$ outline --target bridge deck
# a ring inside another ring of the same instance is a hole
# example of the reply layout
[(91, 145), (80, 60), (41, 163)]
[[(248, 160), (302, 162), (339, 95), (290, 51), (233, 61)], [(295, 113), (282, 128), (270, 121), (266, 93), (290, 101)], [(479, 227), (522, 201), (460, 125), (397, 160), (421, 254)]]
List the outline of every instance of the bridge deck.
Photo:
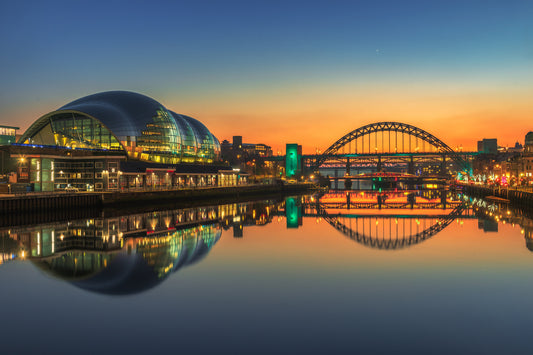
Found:
[[(388, 152), (380, 152), (376, 153), (356, 153), (334, 154), (323, 155), (321, 154), (305, 154), (301, 156), (305, 160), (313, 160), (320, 159), (326, 157), (329, 159), (361, 158), (395, 157), (408, 157), (406, 158), (415, 157), (435, 157), (450, 156), (450, 152), (404, 152), (400, 153)], [(457, 152), (456, 154), (460, 156), (471, 157), (476, 156), (480, 154), (479, 152), (467, 151), (469, 152)], [(264, 159), (268, 161), (281, 161), (285, 160), (285, 155), (279, 155), (277, 156), (265, 157)]]

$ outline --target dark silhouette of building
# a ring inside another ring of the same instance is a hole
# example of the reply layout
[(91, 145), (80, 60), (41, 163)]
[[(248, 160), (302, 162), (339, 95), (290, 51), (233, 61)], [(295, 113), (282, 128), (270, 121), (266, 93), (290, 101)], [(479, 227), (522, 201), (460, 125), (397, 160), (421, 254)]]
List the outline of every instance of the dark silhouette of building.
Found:
[(243, 143), (242, 136), (233, 136), (233, 142), (231, 143), (225, 139), (221, 144), (221, 155), (223, 160), (228, 163), (234, 168), (238, 168), (243, 171), (253, 174), (264, 174), (268, 172), (271, 167), (271, 163), (265, 161), (265, 158), (273, 156), (273, 153), (271, 147), (265, 144), (259, 143)]
[(478, 152), (493, 154), (497, 153), (498, 151), (497, 139), (484, 139), (482, 140), (477, 142), (477, 147)]

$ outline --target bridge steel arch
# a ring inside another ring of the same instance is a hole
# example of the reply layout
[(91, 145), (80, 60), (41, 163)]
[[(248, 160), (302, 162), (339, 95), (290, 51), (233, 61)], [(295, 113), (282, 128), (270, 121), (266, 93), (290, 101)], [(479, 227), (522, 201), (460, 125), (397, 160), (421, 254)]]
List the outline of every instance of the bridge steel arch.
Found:
[(316, 161), (312, 166), (312, 171), (316, 171), (328, 158), (332, 156), (341, 148), (352, 141), (360, 137), (374, 133), (381, 132), (396, 132), (409, 135), (423, 140), (436, 148), (439, 152), (448, 154), (461, 169), (468, 171), (470, 170), (470, 164), (459, 154), (441, 140), (428, 132), (415, 126), (399, 122), (378, 122), (363, 126), (352, 131), (342, 137), (329, 147), (324, 152)]
[(380, 239), (363, 234), (340, 222), (337, 216), (330, 214), (319, 206), (317, 206), (317, 212), (322, 215), (322, 218), (328, 223), (343, 234), (354, 241), (368, 247), (373, 248), (387, 250), (395, 250), (409, 247), (429, 239), (450, 225), (455, 220), (460, 217), (463, 213), (465, 206), (462, 204), (455, 207), (447, 216), (438, 218), (435, 223), (420, 232), (414, 234), (404, 238), (400, 238)]

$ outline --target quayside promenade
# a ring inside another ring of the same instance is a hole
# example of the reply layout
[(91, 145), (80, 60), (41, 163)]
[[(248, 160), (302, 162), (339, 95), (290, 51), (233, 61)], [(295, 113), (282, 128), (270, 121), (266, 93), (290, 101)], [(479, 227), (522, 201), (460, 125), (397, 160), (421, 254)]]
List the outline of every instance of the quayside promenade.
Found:
[(75, 192), (67, 193), (63, 192), (45, 193), (10, 194), (0, 195), (0, 210), (2, 214), (9, 214), (23, 212), (37, 212), (52, 209), (64, 209), (88, 207), (97, 207), (131, 205), (136, 203), (179, 202), (185, 203), (195, 200), (216, 200), (224, 198), (254, 197), (281, 193), (285, 194), (307, 192), (317, 187), (310, 183), (295, 183), (293, 184), (272, 184), (268, 185), (260, 184), (254, 184), (237, 186), (189, 188), (174, 190), (155, 190), (104, 192)]
[(459, 182), (455, 182), (454, 185), (456, 188), (461, 190), (468, 195), (477, 196), (488, 198), (492, 197), (506, 201), (514, 205), (522, 208), (533, 209), (533, 192), (531, 189), (519, 188), (508, 188), (496, 186), (490, 186), (475, 184), (468, 184)]

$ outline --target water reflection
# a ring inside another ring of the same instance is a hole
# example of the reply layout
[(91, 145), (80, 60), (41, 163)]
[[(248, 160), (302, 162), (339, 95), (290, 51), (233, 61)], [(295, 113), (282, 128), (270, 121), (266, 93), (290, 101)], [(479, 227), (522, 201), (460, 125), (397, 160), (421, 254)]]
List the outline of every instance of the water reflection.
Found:
[(69, 282), (78, 287), (95, 292), (110, 294), (126, 294), (139, 292), (154, 287), (180, 268), (201, 261), (219, 240), (223, 229), (233, 228), (235, 237), (243, 236), (243, 227), (247, 225), (259, 225), (269, 223), (279, 203), (271, 201), (263, 201), (258, 203), (240, 203), (203, 207), (139, 213), (115, 217), (86, 219), (30, 226), (23, 226), (0, 230), (1, 262), (16, 259), (27, 259), (46, 273)]
[(433, 237), (454, 222), (462, 224), (464, 219), (477, 219), (479, 227), (485, 232), (498, 231), (498, 223), (511, 223), (520, 225), (525, 236), (528, 249), (533, 248), (532, 233), (532, 219), (524, 211), (507, 206), (501, 206), (494, 202), (473, 199), (445, 189), (432, 190), (392, 190), (379, 192), (359, 191), (354, 190), (345, 192), (334, 191), (320, 196), (312, 196), (296, 198), (288, 198), (284, 208), (287, 219), (287, 228), (297, 228), (303, 224), (303, 217), (315, 217), (318, 223), (324, 221), (347, 237), (367, 247), (389, 250), (395, 250), (412, 246), (420, 243)]
[(220, 237), (221, 232), (219, 225), (202, 225), (194, 227), (160, 233), (153, 237), (128, 238), (120, 240), (123, 247), (118, 249), (116, 245), (104, 241), (103, 250), (93, 251), (91, 246), (83, 246), (78, 250), (68, 250), (64, 252), (55, 253), (47, 257), (32, 258), (33, 263), (48, 273), (68, 281), (81, 288), (97, 292), (112, 294), (122, 294), (135, 293), (155, 286), (171, 274), (182, 267), (196, 262), (205, 256)]
[(447, 210), (445, 214), (441, 215), (421, 214), (410, 215), (396, 214), (391, 216), (373, 215), (375, 216), (329, 215), (326, 210), (320, 211), (323, 215), (324, 220), (351, 239), (363, 245), (375, 248), (392, 250), (411, 246), (422, 242), (434, 236), (445, 228), (455, 220), (463, 215), (464, 207), (461, 204), (452, 210)]
[(315, 217), (318, 222), (324, 221), (349, 238), (363, 245), (373, 248), (392, 250), (404, 248), (417, 244), (434, 236), (458, 218), (472, 218), (464, 202), (446, 190), (391, 190), (379, 192), (360, 191), (332, 192), (319, 196), (313, 196), (299, 200), (289, 199), (286, 204), (287, 228), (294, 228), (301, 224), (302, 216)]
[(498, 224), (511, 224), (519, 227), (524, 235), (527, 249), (533, 251), (533, 218), (528, 212), (485, 200), (472, 198), (447, 191), (399, 191), (373, 192), (352, 191), (316, 196), (299, 196), (277, 201), (273, 200), (146, 212), (85, 219), (0, 229), (0, 263), (18, 259), (28, 260), (46, 273), (86, 290), (108, 294), (127, 294), (140, 292), (158, 285), (173, 273), (206, 257), (221, 238), (223, 231), (231, 229), (234, 238), (243, 238), (245, 226), (267, 225), (274, 220), (281, 222), (285, 216), (286, 229), (299, 228), (305, 223), (327, 223), (335, 231), (366, 247), (388, 250), (396, 250), (413, 246), (434, 237), (452, 223), (462, 224), (465, 219), (477, 219), (479, 228), (486, 232), (498, 231)]
[(465, 195), (460, 197), (470, 206), (471, 206), (475, 215), (478, 219), (478, 227), (486, 232), (498, 232), (498, 224), (510, 224), (514, 227), (520, 227), (520, 233), (524, 235), (526, 246), (530, 251), (533, 251), (533, 212), (515, 208), (507, 203), (503, 203), (484, 199), (470, 197)]

